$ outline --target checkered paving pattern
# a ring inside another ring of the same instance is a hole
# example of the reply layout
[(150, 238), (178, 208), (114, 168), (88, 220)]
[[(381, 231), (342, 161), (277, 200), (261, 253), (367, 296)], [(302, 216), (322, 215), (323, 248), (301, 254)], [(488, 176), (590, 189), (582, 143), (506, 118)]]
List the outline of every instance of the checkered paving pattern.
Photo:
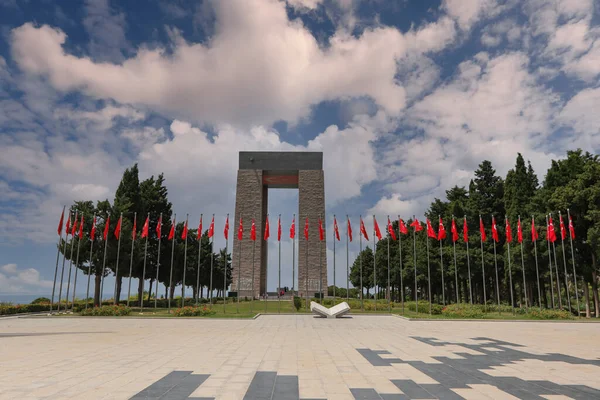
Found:
[(263, 316), (255, 320), (75, 318), (12, 318), (0, 320), (0, 399), (304, 399), (516, 399), (600, 399), (600, 350), (597, 341), (600, 336), (600, 324), (572, 323), (407, 321), (393, 316), (359, 316), (334, 320), (291, 315), (287, 316)]

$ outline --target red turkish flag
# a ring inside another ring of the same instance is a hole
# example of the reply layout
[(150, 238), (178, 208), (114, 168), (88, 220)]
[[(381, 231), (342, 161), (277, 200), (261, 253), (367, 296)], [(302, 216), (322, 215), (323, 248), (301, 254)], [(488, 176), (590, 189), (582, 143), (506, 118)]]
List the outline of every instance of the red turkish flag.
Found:
[(482, 241), (486, 241), (487, 237), (486, 236), (485, 230), (481, 216), (480, 217), (480, 231), (481, 239)]
[(340, 241), (340, 236), (337, 221), (334, 215), (334, 234), (338, 241)]
[(456, 222), (455, 224), (455, 220), (453, 217), (451, 227), (452, 238), (453, 242), (456, 242), (458, 240), (459, 236), (457, 229)]
[(119, 239), (121, 231), (122, 217), (123, 216), (120, 216), (116, 227), (114, 233), (114, 234), (117, 239)]
[(243, 240), (243, 224), (242, 217), (240, 217), (238, 231), (238, 240)]
[(499, 238), (496, 224), (495, 219), (496, 218), (492, 217), (492, 236), (496, 243), (499, 242)]
[(519, 243), (521, 243), (523, 242), (523, 238), (522, 229), (520, 218), (518, 219), (517, 234), (517, 238)]
[(199, 222), (199, 224), (197, 232), (197, 240), (201, 240), (201, 239), (203, 232), (203, 215), (201, 214)]
[(187, 239), (188, 229), (188, 221), (186, 217), (186, 221), (184, 225), (182, 233), (181, 238), (185, 240)]
[(381, 233), (377, 222), (375, 216), (373, 217), (374, 225), (374, 232), (379, 241), (380, 240), (382, 239), (382, 235)]
[(324, 231), (321, 218), (319, 218), (319, 240), (322, 241), (324, 240)]
[(162, 213), (159, 217), (155, 231), (156, 231), (157, 237), (158, 238), (160, 238), (162, 233)]
[(79, 239), (81, 240), (83, 237), (83, 229), (84, 221), (84, 217), (82, 214), (81, 219), (81, 221), (79, 227)]
[(308, 240), (309, 238), (309, 220), (307, 216), (305, 223), (304, 232), (305, 239)]
[(446, 232), (445, 228), (443, 224), (442, 218), (440, 216), (439, 221), (438, 235), (437, 239), (440, 240), (442, 240), (446, 238)]
[(393, 227), (389, 218), (388, 216), (388, 227), (387, 225), (388, 232), (392, 240), (397, 240)]
[(208, 237), (211, 238), (214, 236), (214, 215), (213, 215), (210, 226), (209, 227), (208, 233)]
[(296, 230), (295, 225), (295, 217), (294, 215), (290, 228), (290, 238), (293, 239), (295, 238), (295, 234)]
[(569, 216), (569, 227), (570, 235), (571, 239), (575, 239), (575, 232), (572, 218), (573, 217)]
[(437, 235), (432, 226), (429, 219), (427, 218), (426, 217), (427, 233), (428, 237), (430, 238), (437, 239)]
[(281, 235), (282, 231), (281, 226), (281, 220), (279, 215), (278, 220), (278, 241), (281, 241)]
[(265, 225), (264, 238), (265, 242), (270, 236), (270, 231), (268, 215), (267, 214)]
[(136, 229), (137, 223), (137, 219), (134, 215), (134, 218), (132, 232), (132, 240), (135, 241), (136, 239), (136, 233), (137, 235)]
[(534, 217), (532, 215), (531, 229), (532, 241), (536, 241), (539, 237), (538, 233), (535, 227)]
[(148, 237), (149, 225), (149, 218), (148, 216), (143, 226), (141, 237), (143, 238), (147, 238)]
[(96, 216), (94, 215), (92, 226), (90, 234), (90, 240), (95, 240), (96, 226)]
[(409, 225), (412, 227), (413, 227), (415, 232), (419, 232), (419, 231), (423, 230), (423, 226), (421, 224), (416, 217), (415, 220)]
[(566, 238), (567, 234), (566, 235), (566, 230), (562, 216), (562, 214), (560, 214), (559, 219), (560, 219), (560, 223), (561, 239), (563, 240)]
[(506, 241), (509, 243), (513, 242), (512, 241), (512, 232), (508, 218), (505, 219), (506, 226), (505, 227), (506, 233), (505, 231), (506, 237)]
[(408, 234), (408, 230), (403, 220), (401, 219), (399, 219), (399, 232), (403, 234)]
[(59, 222), (57, 230), (58, 235), (61, 236), (62, 234), (62, 230), (64, 221), (64, 217), (65, 207), (63, 207), (63, 209)]
[(353, 237), (352, 234), (352, 229), (351, 224), (349, 218), (347, 218), (347, 231), (348, 237), (350, 242), (352, 242)]
[(468, 226), (467, 222), (466, 217), (464, 217), (463, 230), (463, 240), (466, 244), (468, 241)]
[(252, 219), (251, 232), (251, 240), (256, 241), (256, 230), (255, 221), (256, 220)]
[(226, 220), (226, 221), (224, 229), (224, 237), (227, 241), (228, 237), (229, 229), (229, 218), (227, 215)]
[(78, 213), (76, 212), (73, 224), (71, 230), (71, 236), (74, 237), (76, 230), (77, 232), (77, 227)]
[(361, 216), (360, 221), (360, 231), (363, 236), (364, 236), (367, 241), (369, 240), (367, 232), (363, 221)]
[(103, 234), (103, 239), (106, 241), (108, 237), (110, 222), (110, 217), (108, 216), (106, 221), (105, 222), (105, 226)]
[(174, 218), (173, 220), (170, 229), (168, 237), (168, 240), (172, 240), (175, 236), (175, 228), (176, 222)]
[(549, 221), (547, 229), (547, 238), (550, 242), (554, 243), (556, 240), (557, 239), (553, 223), (552, 218), (550, 215), (549, 220)]
[(67, 237), (70, 234), (71, 222), (70, 223), (71, 217), (71, 209), (69, 212), (67, 221), (65, 227), (65, 233)]

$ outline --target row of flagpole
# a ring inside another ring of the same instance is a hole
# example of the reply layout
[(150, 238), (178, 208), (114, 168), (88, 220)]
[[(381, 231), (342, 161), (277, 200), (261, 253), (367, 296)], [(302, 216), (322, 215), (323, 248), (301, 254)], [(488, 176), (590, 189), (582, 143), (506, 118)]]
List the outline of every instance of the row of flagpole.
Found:
[[(83, 236), (83, 214), (77, 230), (78, 216), (76, 210), (72, 225), (70, 210), (65, 227), (65, 238), (58, 299), (58, 312), (60, 310), (68, 234), (78, 240), (75, 266), (79, 265), (79, 255), (81, 240)], [(431, 311), (431, 272), (429, 256), (429, 238), (440, 241), (440, 264), (442, 276), (442, 303), (446, 304), (443, 264), (442, 240), (446, 238), (446, 231), (441, 217), (437, 234), (427, 218), (427, 243), (428, 297)], [(559, 308), (562, 308), (561, 290), (555, 244), (556, 236), (551, 214), (546, 218), (552, 308), (554, 308), (554, 288), (550, 242), (553, 249)], [(408, 234), (408, 230), (402, 219), (398, 215), (398, 222), (400, 237), (397, 239), (388, 215), (388, 233), (391, 239), (399, 241), (400, 265), (400, 279), (402, 306), (404, 311), (404, 293), (401, 236)], [(375, 309), (377, 309), (378, 292), (375, 253), (376, 246), (375, 237), (381, 240), (382, 236), (375, 215), (373, 215), (373, 278), (375, 294)], [(514, 300), (510, 246), (512, 239), (512, 233), (508, 219), (505, 218), (511, 304), (514, 309)], [(496, 294), (498, 305), (500, 305), (500, 296), (496, 244), (499, 240), (495, 217), (492, 217), (492, 231), (496, 280)], [(538, 233), (535, 228), (535, 221), (532, 215), (531, 230), (532, 240), (534, 247), (538, 288), (538, 303), (542, 306), (537, 250)], [(467, 220), (464, 216), (463, 239), (466, 245), (469, 288), (469, 302), (473, 303)], [(414, 294), (418, 310), (418, 296), (416, 258), (416, 232), (423, 230), (421, 223), (413, 215), (413, 230), (415, 274), (415, 287)], [(482, 271), (484, 304), (487, 304), (483, 244), (487, 239), (482, 218), (480, 214), (480, 241), (482, 253)], [(454, 254), (456, 298), (459, 302), (459, 292), (456, 253), (456, 242), (459, 238), (454, 216), (451, 227)], [(521, 245), (521, 256), (523, 276), (523, 291), (526, 307), (528, 307), (526, 279), (524, 270), (523, 235), (520, 216), (518, 217), (518, 241)], [(567, 209), (577, 308), (579, 311), (579, 302), (573, 249), (574, 229), (570, 213)], [(58, 228), (59, 240), (51, 303), (52, 307), (54, 302), (65, 208), (63, 210)], [(346, 215), (347, 222), (346, 243), (347, 297), (349, 300), (349, 242), (353, 242), (350, 218)], [(162, 213), (157, 224), (156, 231), (159, 244), (156, 276), (155, 309), (157, 306), (160, 259), (160, 245), (162, 237)], [(172, 241), (171, 264), (169, 283), (169, 290), (172, 291), (173, 267), (176, 215), (174, 214), (168, 239)], [(214, 215), (207, 235), (211, 240), (210, 304), (212, 305), (213, 279), (213, 269)], [(94, 215), (90, 237), (90, 255), (86, 299), (89, 298), (89, 290), (93, 249), (96, 227), (96, 215)], [(136, 226), (137, 214), (134, 215), (127, 305), (130, 297), (134, 247), (137, 233)], [(141, 232), (141, 238), (146, 238), (145, 245), (142, 281), (145, 281), (148, 243), (149, 213)], [(181, 237), (185, 240), (182, 299), (185, 299), (185, 274), (187, 267), (187, 252), (188, 216)], [(121, 213), (114, 234), (118, 242), (115, 274), (118, 278), (122, 217)], [(559, 212), (565, 279), (568, 279), (564, 241), (567, 232), (560, 212)], [(338, 224), (334, 214), (334, 251), (333, 262), (334, 292), (336, 285), (336, 273), (335, 242), (340, 240)], [(240, 290), (241, 242), (243, 238), (243, 220), (240, 214), (238, 234), (240, 257), (238, 265), (238, 295)], [(106, 218), (103, 237), (104, 241), (103, 272), (106, 266), (106, 255), (110, 222), (110, 217)], [(279, 265), (278, 299), (281, 285), (281, 214), (278, 219)], [(295, 213), (289, 231), (293, 243), (293, 282), (295, 279)], [(362, 238), (369, 240), (362, 216), (360, 216), (359, 248), (362, 255)], [(202, 233), (202, 213), (198, 229), (199, 250), (197, 279), (199, 287), (199, 276), (202, 253), (200, 238)], [(388, 310), (391, 302), (389, 243), (388, 240), (388, 265), (387, 290)], [(72, 264), (74, 245), (71, 249), (66, 297), (68, 308)], [(360, 258), (360, 290), (361, 308), (364, 308), (363, 293), (362, 256)], [(323, 276), (321, 254), (320, 250), (319, 254), (320, 274), (319, 292), (322, 300), (322, 289)], [(228, 248), (229, 214), (227, 214), (224, 231), (226, 243), (226, 254)], [(324, 241), (323, 219), (319, 215), (319, 241)], [(256, 242), (256, 226), (253, 218), (250, 239)], [(223, 290), (224, 306), (227, 283), (226, 268), (224, 268), (224, 286)], [(264, 240), (268, 240), (270, 234), (267, 214)], [(305, 238), (308, 243), (309, 220), (307, 216), (304, 231)], [(255, 248), (253, 244), (252, 292), (254, 297), (254, 256)], [(102, 303), (104, 272), (101, 276), (100, 303)], [(73, 286), (73, 304), (75, 296), (77, 277), (77, 266)], [(568, 305), (571, 309), (569, 292), (567, 283), (566, 288)], [(114, 297), (116, 303), (117, 296), (117, 280), (115, 280)], [(305, 286), (308, 306), (308, 273)], [(144, 306), (142, 282), (142, 293), (140, 304), (142, 311)], [(308, 246), (307, 247), (306, 267), (308, 272)], [(168, 307), (171, 308), (169, 292), (168, 296)]]

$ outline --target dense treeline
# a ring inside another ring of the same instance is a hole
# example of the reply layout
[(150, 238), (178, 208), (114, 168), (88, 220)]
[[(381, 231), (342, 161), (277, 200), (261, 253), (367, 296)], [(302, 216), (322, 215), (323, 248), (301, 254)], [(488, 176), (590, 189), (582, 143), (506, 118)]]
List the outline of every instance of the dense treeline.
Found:
[[(84, 279), (79, 281), (78, 288), (87, 285), (88, 268), (93, 277), (90, 291), (94, 292), (94, 303), (99, 304), (100, 297), (101, 277), (116, 273), (118, 242), (113, 233), (120, 215), (123, 212), (123, 218), (117, 282), (116, 302), (127, 295), (132, 246), (132, 231), (134, 224), (134, 215), (137, 235), (133, 248), (132, 277), (140, 280), (137, 289), (132, 287), (132, 296), (136, 291), (140, 299), (142, 295), (142, 278), (144, 263), (144, 252), (146, 240), (140, 237), (145, 220), (150, 217), (145, 276), (148, 282), (143, 290), (153, 294), (156, 290), (156, 278), (158, 269), (158, 282), (163, 284), (163, 288), (158, 290), (158, 297), (176, 297), (175, 287), (182, 283), (184, 259), (184, 242), (181, 238), (185, 217), (179, 216), (175, 228), (175, 245), (172, 252), (172, 242), (168, 238), (172, 223), (173, 213), (163, 175), (153, 176), (140, 183), (138, 173), (138, 167), (135, 165), (125, 171), (117, 190), (112, 205), (108, 199), (95, 204), (91, 201), (79, 201), (72, 204), (72, 212), (78, 211), (79, 221), (84, 217), (84, 235), (81, 241), (78, 267), (84, 274)], [(206, 230), (198, 243), (198, 229), (189, 229), (187, 242), (186, 286), (193, 288), (193, 297), (204, 296), (204, 289), (210, 286), (211, 246)], [(222, 295), (224, 266), (227, 261), (227, 285), (231, 284), (231, 258), (225, 249), (213, 249), (213, 286), (217, 291), (217, 296)], [(75, 246), (72, 262), (76, 262), (76, 250), (79, 239), (67, 241), (65, 252), (64, 240), (59, 247), (69, 261), (71, 255), (71, 245)], [(96, 215), (96, 237), (91, 258), (89, 233)], [(159, 238), (156, 227), (161, 213), (163, 222), (160, 237), (160, 265), (158, 261)], [(103, 241), (103, 234), (108, 217), (110, 221), (107, 241)], [(173, 283), (169, 291), (171, 258), (173, 256)], [(198, 288), (198, 257), (201, 248), (201, 252)], [(104, 249), (106, 243), (106, 264), (103, 270)], [(105, 284), (104, 293), (112, 293), (113, 287), (107, 288)]]
[[(446, 199), (434, 199), (426, 214), (437, 232), (440, 216), (444, 222), (448, 237), (441, 242), (443, 257), (440, 259), (440, 243), (430, 238), (429, 253), (431, 272), (432, 300), (442, 303), (442, 264), (446, 302), (470, 302), (470, 296), (468, 268), (470, 263), (473, 303), (484, 303), (484, 287), (488, 304), (497, 302), (495, 258), (491, 235), (491, 219), (495, 217), (500, 239), (496, 246), (500, 300), (510, 305), (510, 282), (512, 278), (515, 306), (539, 306), (535, 251), (536, 251), (540, 281), (539, 290), (543, 307), (568, 307), (569, 301), (573, 312), (577, 306), (574, 287), (572, 259), (574, 259), (578, 281), (577, 286), (580, 308), (590, 315), (590, 289), (593, 297), (593, 308), (596, 318), (600, 316), (598, 293), (598, 260), (600, 256), (600, 160), (598, 156), (579, 150), (568, 152), (565, 159), (553, 161), (541, 186), (530, 163), (526, 164), (521, 154), (517, 157), (515, 167), (508, 172), (505, 180), (498, 176), (490, 161), (481, 162), (468, 187), (453, 187), (446, 191)], [(411, 228), (408, 235), (402, 235), (402, 276), (400, 272), (399, 241), (390, 241), (390, 263), (393, 298), (399, 299), (399, 287), (404, 286), (405, 299), (414, 299), (414, 279), (413, 232)], [(416, 234), (418, 297), (425, 300), (428, 295), (426, 229)], [(387, 284), (388, 244), (389, 236), (377, 243), (376, 255), (377, 281), (379, 287), (385, 288)], [(362, 251), (363, 285), (366, 290), (373, 289), (373, 251), (368, 247)], [(558, 240), (548, 249), (546, 238), (546, 215), (551, 212)], [(512, 276), (509, 276), (508, 251), (505, 232), (505, 218), (509, 219), (514, 239), (510, 246)], [(456, 244), (457, 288), (451, 224), (454, 215), (460, 237)], [(359, 257), (352, 266), (351, 281), (356, 288), (360, 285)], [(567, 208), (574, 222), (575, 235), (572, 258), (569, 236)], [(462, 237), (464, 216), (468, 221), (469, 243), (469, 265), (467, 261), (467, 249)], [(483, 218), (488, 240), (481, 247), (479, 229), (479, 215)], [(523, 257), (521, 257), (521, 246), (517, 241), (517, 221), (520, 216), (523, 229)], [(559, 211), (563, 213), (567, 235), (563, 247), (559, 224)], [(535, 249), (531, 237), (531, 220), (534, 216), (539, 237)], [(524, 296), (522, 264), (524, 265), (527, 301)], [(485, 271), (485, 282), (482, 275), (482, 258)], [(398, 237), (398, 221), (393, 226)], [(549, 266), (552, 259), (552, 277)]]

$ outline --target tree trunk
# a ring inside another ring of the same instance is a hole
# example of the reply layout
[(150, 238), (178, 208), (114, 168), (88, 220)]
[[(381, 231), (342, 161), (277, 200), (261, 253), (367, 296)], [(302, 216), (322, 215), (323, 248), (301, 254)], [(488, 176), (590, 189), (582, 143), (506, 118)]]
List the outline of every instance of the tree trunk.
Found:
[(170, 289), (169, 297), (172, 301), (174, 297), (175, 286), (171, 286)]
[(95, 284), (94, 293), (94, 305), (99, 307), (100, 303), (100, 299), (101, 281), (101, 277), (100, 273), (95, 275), (95, 279), (94, 286)]
[(204, 286), (202, 285), (200, 285), (200, 298), (201, 300), (204, 296)]
[(141, 307), (143, 296), (143, 285), (144, 281), (141, 279), (139, 279), (138, 284), (138, 296), (139, 306)]
[(546, 291), (547, 290), (545, 284), (543, 280), (541, 281), (540, 282), (540, 288), (542, 296), (542, 301), (544, 305), (544, 308), (548, 309), (548, 299)]
[(122, 276), (118, 277), (117, 282), (116, 294), (115, 298), (116, 304), (118, 304), (120, 300), (121, 291), (122, 283)]
[(589, 291), (588, 282), (583, 279), (584, 299), (585, 306), (586, 312), (586, 318), (590, 318), (591, 317), (590, 312), (589, 302), (590, 300), (589, 295)]
[(598, 280), (595, 263), (594, 257), (592, 255), (593, 259), (593, 265), (594, 269), (592, 272), (592, 289), (594, 301), (595, 315), (596, 318), (600, 318), (600, 303), (598, 293)]
[(150, 281), (148, 297), (148, 300), (149, 302), (151, 298), (152, 288), (154, 280), (151, 279)]

